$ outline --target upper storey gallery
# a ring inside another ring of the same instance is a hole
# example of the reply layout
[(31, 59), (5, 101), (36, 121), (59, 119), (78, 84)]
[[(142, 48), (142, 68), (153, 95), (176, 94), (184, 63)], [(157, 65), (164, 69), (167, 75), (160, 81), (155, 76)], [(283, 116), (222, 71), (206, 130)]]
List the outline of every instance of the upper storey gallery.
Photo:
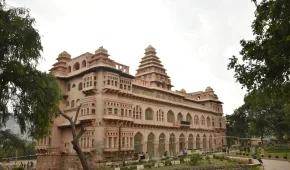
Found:
[[(71, 86), (78, 86), (78, 90), (83, 92), (85, 95), (94, 93), (97, 91), (105, 91), (127, 93), (131, 95), (138, 95), (138, 93), (156, 98), (164, 99), (170, 102), (182, 103), (186, 105), (189, 105), (196, 109), (207, 110), (222, 114), (222, 102), (218, 101), (218, 96), (214, 93), (213, 89), (209, 87), (204, 91), (188, 93), (183, 89), (179, 91), (171, 91), (172, 86), (170, 78), (167, 74), (165, 69), (156, 53), (156, 49), (150, 45), (145, 50), (145, 54), (141, 60), (135, 76), (129, 75), (129, 66), (118, 63), (111, 59), (109, 57), (108, 51), (104, 48), (102, 46), (96, 50), (94, 54), (88, 52), (71, 59), (71, 55), (65, 51), (59, 54), (57, 58), (57, 61), (53, 66), (50, 71), (58, 78), (66, 81), (62, 81), (62, 86), (65, 93), (71, 89)], [(76, 85), (69, 83), (75, 78), (81, 79), (81, 82)], [(97, 73), (101, 70), (103, 71), (102, 75)]]

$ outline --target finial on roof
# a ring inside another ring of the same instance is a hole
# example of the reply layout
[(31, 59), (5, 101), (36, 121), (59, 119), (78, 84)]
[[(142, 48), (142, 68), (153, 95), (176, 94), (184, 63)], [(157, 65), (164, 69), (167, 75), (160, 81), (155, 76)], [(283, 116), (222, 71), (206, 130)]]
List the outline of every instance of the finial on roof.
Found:
[(71, 56), (68, 52), (64, 51), (62, 52), (58, 55), (59, 59), (60, 57), (71, 58)]
[(145, 49), (145, 53), (152, 52), (154, 52), (155, 54), (156, 50), (153, 46), (150, 45)]
[(209, 85), (205, 90), (207, 92), (213, 92), (213, 87), (212, 89)]
[(95, 54), (103, 53), (108, 54), (108, 51), (104, 48), (102, 47), (104, 46), (100, 46), (95, 52)]

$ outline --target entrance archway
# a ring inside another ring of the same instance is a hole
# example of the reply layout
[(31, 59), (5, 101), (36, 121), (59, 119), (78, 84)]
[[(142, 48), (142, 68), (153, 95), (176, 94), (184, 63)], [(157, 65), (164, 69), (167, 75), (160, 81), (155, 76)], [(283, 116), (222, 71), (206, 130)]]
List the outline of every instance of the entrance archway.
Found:
[(134, 146), (135, 152), (139, 153), (143, 152), (143, 135), (139, 132), (135, 134), (134, 139)]
[(196, 149), (200, 149), (200, 136), (201, 135), (197, 134), (196, 139)]
[(183, 151), (185, 148), (185, 138), (184, 134), (181, 134), (179, 137), (179, 151)]
[(169, 142), (169, 150), (170, 156), (174, 156), (176, 153), (176, 148), (175, 144), (176, 146), (175, 139), (175, 135), (173, 133), (170, 135)]
[(212, 135), (210, 135), (209, 138), (209, 148), (211, 151), (213, 147), (212, 146)]
[(188, 149), (193, 149), (193, 142), (194, 138), (192, 134), (190, 134), (188, 138)]
[(152, 132), (148, 135), (147, 140), (147, 151), (150, 157), (153, 157), (155, 153), (154, 140), (155, 142), (155, 136)]
[(203, 150), (204, 150), (208, 149), (206, 147), (206, 135), (204, 133), (203, 138)]
[(164, 133), (161, 133), (159, 137), (159, 143), (158, 148), (159, 152), (159, 156), (162, 156), (164, 154), (165, 150), (165, 140), (166, 142), (165, 138), (166, 138)]

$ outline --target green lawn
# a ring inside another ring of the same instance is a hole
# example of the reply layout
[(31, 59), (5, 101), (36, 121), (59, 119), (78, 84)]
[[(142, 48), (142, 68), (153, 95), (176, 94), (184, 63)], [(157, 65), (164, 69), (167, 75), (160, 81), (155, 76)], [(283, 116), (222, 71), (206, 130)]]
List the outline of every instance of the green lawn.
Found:
[[(279, 159), (285, 159), (283, 158), (286, 153), (287, 155), (287, 159), (290, 160), (290, 152), (286, 152), (274, 153), (267, 153), (265, 150), (264, 155), (265, 156), (261, 158), (268, 158), (268, 155), (271, 155), (271, 158), (275, 158), (275, 156), (279, 156)], [(235, 156), (246, 156), (244, 155), (240, 155), (232, 154)], [(248, 157), (252, 157), (250, 153)], [(246, 152), (241, 152), (244, 153)]]
[[(208, 162), (209, 161), (202, 159), (204, 160), (201, 160), (198, 164), (198, 166), (220, 166), (229, 164), (230, 163), (226, 160), (221, 161), (217, 159), (210, 159), (211, 163), (210, 165)], [(153, 167), (150, 169), (155, 170), (162, 170), (177, 169), (188, 168), (192, 167), (191, 165), (184, 163), (183, 164), (177, 165), (168, 166), (160, 167), (156, 168), (158, 167)]]

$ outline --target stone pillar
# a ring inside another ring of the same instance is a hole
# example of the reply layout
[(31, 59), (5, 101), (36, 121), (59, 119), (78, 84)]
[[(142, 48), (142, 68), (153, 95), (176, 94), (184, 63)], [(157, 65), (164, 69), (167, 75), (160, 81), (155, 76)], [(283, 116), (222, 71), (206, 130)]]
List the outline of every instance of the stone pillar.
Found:
[(147, 151), (147, 141), (144, 141), (143, 146), (143, 152), (146, 153)]

